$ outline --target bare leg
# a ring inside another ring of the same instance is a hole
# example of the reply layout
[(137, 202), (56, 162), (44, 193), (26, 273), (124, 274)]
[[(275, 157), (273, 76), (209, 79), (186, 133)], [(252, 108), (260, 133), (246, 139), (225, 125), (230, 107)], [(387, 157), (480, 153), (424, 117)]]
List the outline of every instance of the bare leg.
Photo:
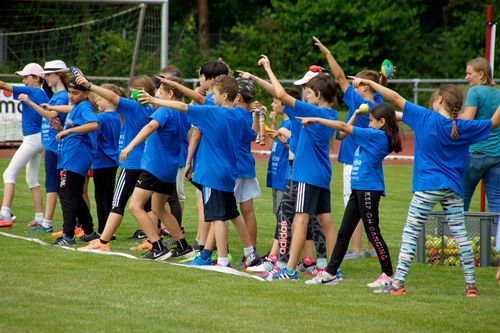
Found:
[(44, 214), (45, 221), (46, 220), (52, 221), (56, 207), (57, 204), (58, 194), (57, 192), (49, 192), (46, 194), (45, 216)]
[(295, 270), (302, 250), (304, 246), (306, 238), (308, 224), (309, 222), (309, 214), (305, 213), (296, 213), (292, 225), (294, 226), (292, 236), (292, 241), (290, 247), (290, 254), (289, 259), (287, 265), (287, 269), (291, 270)]
[(253, 246), (256, 247), (257, 239), (257, 223), (254, 209), (253, 204), (253, 199), (251, 199), (240, 203), (240, 209), (250, 238)]
[(42, 193), (39, 185), (36, 187), (32, 188), (31, 191), (32, 196), (35, 210), (36, 213), (40, 213), (43, 212), (43, 204)]
[(15, 191), (15, 183), (5, 183), (4, 186), (4, 190), (2, 206), (8, 207), (10, 208), (12, 203)]

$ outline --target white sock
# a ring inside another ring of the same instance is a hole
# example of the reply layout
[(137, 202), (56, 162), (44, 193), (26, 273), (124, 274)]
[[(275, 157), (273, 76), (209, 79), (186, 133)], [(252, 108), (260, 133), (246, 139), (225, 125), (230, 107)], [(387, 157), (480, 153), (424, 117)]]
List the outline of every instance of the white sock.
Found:
[(11, 215), (11, 211), (10, 207), (2, 206), (1, 209), (0, 214), (5, 217), (10, 217)]
[(38, 223), (36, 224), (42, 224), (43, 218), (43, 212), (37, 212), (36, 214), (35, 212), (35, 216), (34, 220)]
[(42, 227), (47, 228), (51, 227), (53, 223), (52, 224), (52, 220), (49, 220), (43, 219), (42, 223)]
[(244, 251), (245, 258), (246, 257), (250, 255), (254, 252), (254, 250), (253, 246), (248, 246), (250, 247), (246, 247), (243, 249)]
[(217, 260), (217, 263), (218, 265), (227, 267), (229, 264), (229, 262), (228, 257), (221, 257), (219, 256)]

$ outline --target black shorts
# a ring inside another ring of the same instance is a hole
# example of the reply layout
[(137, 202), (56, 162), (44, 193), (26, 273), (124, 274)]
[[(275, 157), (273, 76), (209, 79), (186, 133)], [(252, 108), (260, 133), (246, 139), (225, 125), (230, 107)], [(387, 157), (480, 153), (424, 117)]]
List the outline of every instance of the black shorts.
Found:
[[(118, 214), (123, 216), (125, 208), (127, 204), (128, 200), (132, 194), (135, 187), (138, 179), (142, 172), (142, 170), (132, 169), (122, 169), (118, 178), (112, 202), (112, 207), (111, 212)], [(151, 211), (151, 202), (149, 199), (144, 208), (146, 212)]]
[(136, 187), (153, 192), (167, 195), (172, 196), (176, 195), (176, 186), (175, 182), (173, 183), (167, 183), (162, 181), (152, 174), (148, 172), (143, 170), (138, 179), (136, 185)]
[(220, 221), (225, 221), (233, 219), (240, 215), (238, 211), (235, 197), (233, 192), (226, 192), (213, 189), (203, 186), (202, 195), (203, 193), (204, 210), (205, 222)]
[(326, 189), (316, 186), (304, 183), (299, 182), (297, 186), (296, 204), (295, 207), (296, 213), (307, 213), (311, 215), (317, 215), (331, 212), (331, 199), (330, 190)]

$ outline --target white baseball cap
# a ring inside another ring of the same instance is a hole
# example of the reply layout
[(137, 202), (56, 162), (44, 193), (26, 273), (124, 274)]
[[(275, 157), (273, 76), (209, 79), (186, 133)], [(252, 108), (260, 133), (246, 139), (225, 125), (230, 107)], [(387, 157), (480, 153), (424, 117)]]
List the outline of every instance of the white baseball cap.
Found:
[(68, 72), (69, 70), (64, 62), (60, 60), (52, 60), (54, 61), (49, 61), (45, 63), (42, 74), (56, 73), (63, 72)]
[(22, 69), (24, 70), (18, 71), (16, 73), (17, 75), (24, 76), (35, 75), (40, 77), (43, 79), (45, 75), (43, 72), (43, 69), (39, 64), (35, 63), (29, 63)]
[(295, 85), (300, 86), (308, 83), (311, 79), (319, 74), (319, 72), (315, 72), (308, 70), (310, 71), (306, 72), (304, 76), (300, 79), (293, 82), (294, 84)]

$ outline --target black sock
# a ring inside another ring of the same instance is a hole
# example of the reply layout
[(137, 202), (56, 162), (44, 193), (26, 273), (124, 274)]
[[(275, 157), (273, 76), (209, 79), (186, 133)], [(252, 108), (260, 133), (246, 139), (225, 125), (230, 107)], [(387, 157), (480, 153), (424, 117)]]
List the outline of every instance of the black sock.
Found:
[(99, 239), (102, 245), (103, 244), (107, 244), (110, 242), (108, 241), (104, 241), (106, 240)]
[(204, 247), (204, 245), (199, 245), (199, 250), (200, 252), (203, 251)]
[(164, 246), (161, 240), (161, 239), (155, 242), (152, 242), (153, 249), (159, 251), (163, 250), (164, 248)]
[(176, 247), (179, 249), (183, 250), (187, 248), (189, 246), (186, 240), (184, 239), (186, 238), (183, 238), (177, 241), (176, 242)]

